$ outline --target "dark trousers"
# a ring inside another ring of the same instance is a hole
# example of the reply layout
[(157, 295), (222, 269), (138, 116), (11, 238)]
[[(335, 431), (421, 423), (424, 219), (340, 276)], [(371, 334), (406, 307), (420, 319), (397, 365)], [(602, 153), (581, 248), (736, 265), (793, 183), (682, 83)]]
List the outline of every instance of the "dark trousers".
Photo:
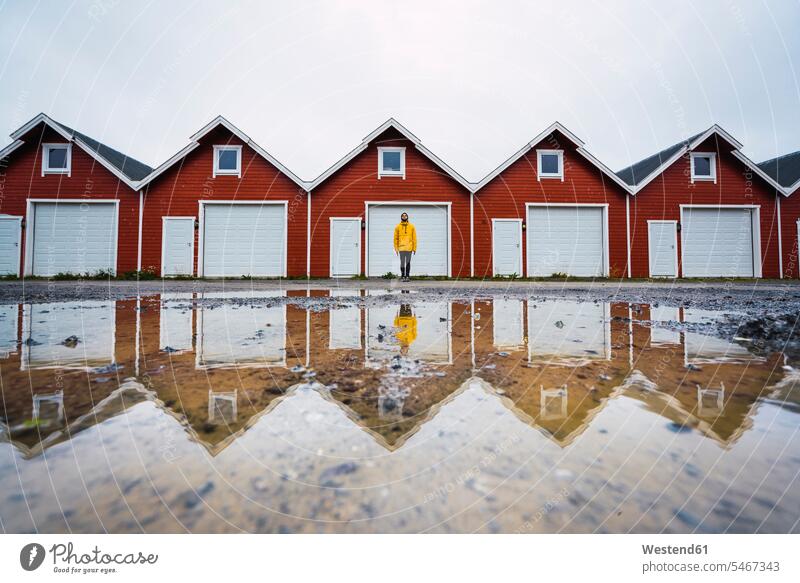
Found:
[(399, 251), (401, 271), (401, 277), (410, 277), (410, 269), (412, 253), (411, 251)]

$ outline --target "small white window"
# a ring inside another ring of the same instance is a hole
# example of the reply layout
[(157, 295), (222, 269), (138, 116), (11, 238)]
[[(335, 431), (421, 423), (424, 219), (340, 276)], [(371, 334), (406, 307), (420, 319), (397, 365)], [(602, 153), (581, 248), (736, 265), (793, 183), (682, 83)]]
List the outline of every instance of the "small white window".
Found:
[(716, 155), (712, 153), (691, 153), (690, 157), (691, 173), (691, 178), (692, 182), (697, 181), (712, 181), (716, 182)]
[(563, 150), (537, 150), (537, 155), (538, 179), (549, 178), (564, 179), (563, 164)]
[(214, 176), (223, 175), (228, 175), (241, 176), (241, 156), (242, 146), (214, 145)]
[(378, 150), (378, 177), (389, 176), (398, 176), (405, 178), (405, 147), (380, 147)]
[(44, 144), (42, 155), (42, 175), (49, 174), (65, 174), (69, 176), (71, 172), (71, 144)]

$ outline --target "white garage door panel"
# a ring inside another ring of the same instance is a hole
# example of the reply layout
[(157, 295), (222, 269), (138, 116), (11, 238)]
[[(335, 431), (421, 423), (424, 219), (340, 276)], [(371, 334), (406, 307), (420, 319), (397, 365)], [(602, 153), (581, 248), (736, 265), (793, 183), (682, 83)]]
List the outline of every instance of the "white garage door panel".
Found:
[(83, 274), (109, 270), (115, 271), (117, 230), (116, 203), (66, 203), (34, 203), (33, 266), (33, 275), (46, 276), (61, 273)]
[(605, 264), (603, 207), (571, 207), (547, 206), (545, 207), (529, 207), (527, 232), (528, 276), (548, 276), (558, 272), (574, 276), (605, 276)]
[(204, 207), (203, 275), (212, 277), (252, 275), (250, 276), (283, 276), (285, 263), (285, 244), (286, 212), (285, 205), (265, 204), (212, 204)]
[(753, 253), (752, 210), (736, 208), (689, 208), (684, 210), (683, 219), (683, 276), (688, 277), (754, 277)]
[(449, 220), (447, 206), (421, 205), (407, 204), (409, 205), (370, 205), (369, 210), (368, 261), (369, 276), (375, 277), (390, 272), (397, 274), (400, 272), (399, 258), (394, 254), (393, 243), (394, 228), (400, 221), (400, 215), (404, 212), (408, 213), (410, 221), (417, 228), (418, 250), (411, 262), (411, 275), (424, 275), (447, 276), (449, 251), (448, 236)]

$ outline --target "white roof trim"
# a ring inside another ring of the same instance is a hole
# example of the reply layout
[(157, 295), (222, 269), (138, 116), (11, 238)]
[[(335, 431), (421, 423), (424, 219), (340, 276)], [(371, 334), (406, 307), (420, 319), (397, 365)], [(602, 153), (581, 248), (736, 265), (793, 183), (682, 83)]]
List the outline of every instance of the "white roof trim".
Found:
[(401, 124), (393, 118), (389, 119), (363, 138), (362, 142), (309, 184), (309, 191), (317, 187), (367, 148), (372, 141), (389, 128), (394, 128), (407, 139), (413, 143), (417, 150), (429, 159), (468, 191), (473, 193), (474, 184), (469, 182), (451, 167), (421, 144), (421, 140)]
[(635, 186), (630, 186), (629, 188), (632, 194), (636, 194), (644, 188), (651, 182), (679, 159), (685, 155), (698, 147), (712, 135), (717, 134), (733, 146), (732, 154), (777, 190), (788, 196), (786, 189), (781, 186), (740, 151), (743, 145), (729, 133), (718, 125), (715, 124), (691, 142), (686, 144), (664, 163), (652, 172), (643, 180)]
[(0, 151), (0, 160), (8, 156), (14, 151), (24, 144), (24, 141), (20, 140), (16, 140), (1, 150)]
[(800, 180), (799, 178), (796, 182), (789, 186), (784, 188), (783, 190), (785, 195), (787, 196), (791, 195), (800, 188)]
[(579, 153), (625, 191), (625, 192), (632, 193), (630, 185), (628, 185), (604, 164), (588, 151), (584, 149), (584, 142), (564, 126), (558, 122), (554, 122), (519, 150), (501, 164), (475, 185), (474, 192), (478, 191), (498, 176), (525, 154), (536, 146), (553, 133), (557, 131), (565, 136), (576, 146)]
[(738, 150), (734, 150), (732, 153), (735, 157), (745, 164), (748, 168), (766, 181), (785, 196), (789, 195), (788, 190), (782, 186), (764, 171), (754, 162)]
[(154, 171), (139, 183), (139, 189), (151, 182), (200, 145), (198, 141), (215, 128), (221, 125), (255, 151), (305, 191), (309, 190), (308, 183), (302, 180), (270, 154), (256, 143), (246, 134), (221, 115), (215, 118), (190, 137), (191, 143), (153, 170)]
[(133, 190), (138, 190), (140, 183), (130, 179), (118, 169), (112, 165), (87, 144), (83, 142), (80, 138), (66, 131), (59, 123), (52, 119), (44, 113), (40, 113), (10, 135), (15, 141), (0, 152), (0, 158), (5, 157), (19, 147), (24, 143), (20, 138), (30, 131), (40, 123), (43, 123), (55, 131), (70, 143), (75, 143), (95, 160), (120, 180)]

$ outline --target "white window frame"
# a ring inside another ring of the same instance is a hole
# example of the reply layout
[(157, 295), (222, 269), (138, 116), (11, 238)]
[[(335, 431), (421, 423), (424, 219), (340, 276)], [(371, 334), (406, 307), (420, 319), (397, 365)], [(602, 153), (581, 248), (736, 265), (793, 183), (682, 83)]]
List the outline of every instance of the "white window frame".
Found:
[[(716, 154), (708, 152), (692, 152), (690, 155), (690, 159), (691, 179), (692, 183), (699, 181), (703, 182), (707, 181), (717, 183), (716, 160)], [(695, 174), (695, 158), (699, 157), (707, 157), (710, 161), (710, 175), (706, 176), (698, 175)]]
[[(400, 177), (404, 180), (406, 177), (406, 147), (378, 147), (378, 178), (385, 177)], [(388, 171), (383, 168), (383, 152), (398, 152), (401, 154), (400, 165), (400, 171)]]
[[(42, 145), (42, 176), (50, 174), (66, 175), (71, 178), (71, 165), (72, 143), (46, 143)], [(66, 168), (49, 168), (49, 151), (56, 148), (66, 148)]]
[[(213, 176), (234, 176), (241, 177), (242, 157), (242, 145), (213, 145)], [(237, 167), (235, 170), (221, 169), (219, 167), (219, 153), (224, 151), (235, 151), (237, 155)]]
[[(560, 179), (563, 183), (564, 179), (564, 167), (563, 150), (551, 149), (537, 149), (537, 180), (546, 179)], [(541, 171), (542, 165), (542, 155), (558, 155), (559, 171), (556, 173), (544, 173)]]

